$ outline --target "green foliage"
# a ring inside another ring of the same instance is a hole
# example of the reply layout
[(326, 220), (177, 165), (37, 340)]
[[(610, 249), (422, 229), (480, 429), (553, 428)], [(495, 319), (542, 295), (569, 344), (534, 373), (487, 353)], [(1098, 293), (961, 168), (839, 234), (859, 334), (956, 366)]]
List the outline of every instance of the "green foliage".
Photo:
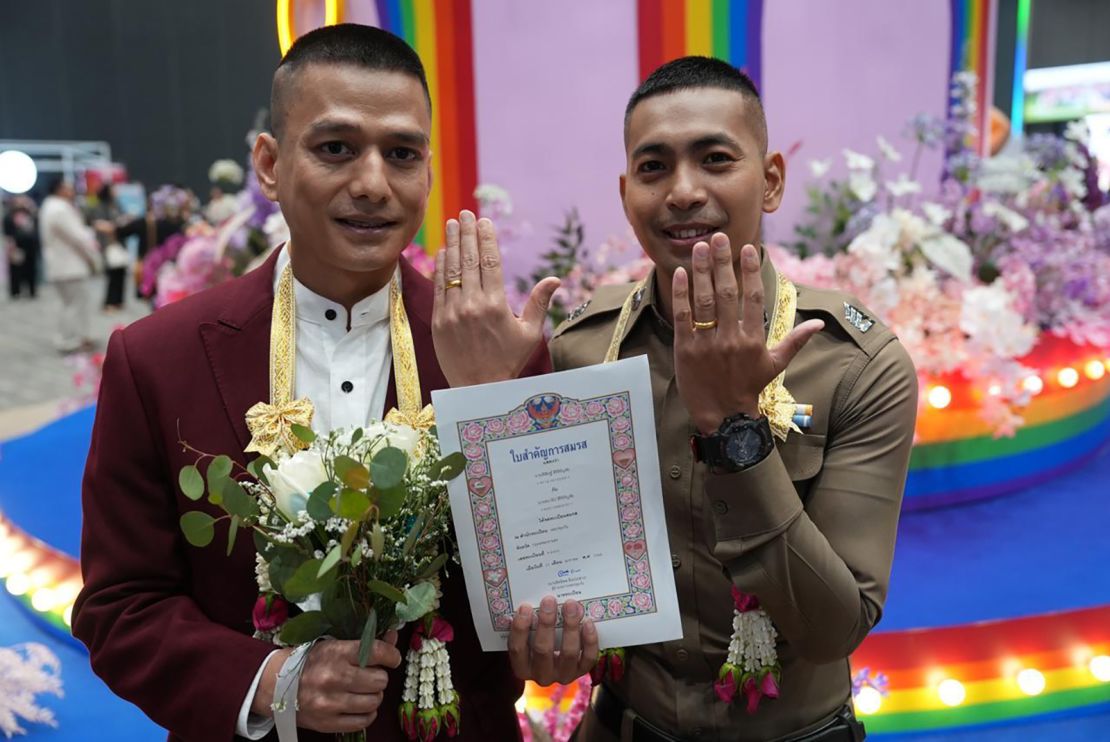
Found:
[(295, 645), (312, 641), (324, 635), (331, 627), (323, 611), (308, 611), (290, 619), (282, 625), (279, 635), (282, 642), (288, 645)]
[[(518, 277), (516, 283), (517, 292), (525, 296), (537, 282), (548, 276), (554, 276), (561, 279), (567, 276), (575, 266), (586, 259), (588, 251), (583, 248), (584, 240), (584, 226), (575, 207), (565, 214), (564, 224), (558, 228), (554, 247), (542, 255), (540, 265), (527, 278)], [(548, 313), (555, 327), (566, 318), (567, 308), (553, 300)]]
[(190, 511), (183, 514), (180, 519), (180, 527), (189, 543), (198, 547), (204, 547), (211, 543), (214, 537), (214, 525), (215, 519), (207, 513), (200, 511)]
[(205, 487), (203, 479), (197, 467), (193, 465), (187, 465), (180, 470), (179, 475), (179, 485), (184, 495), (193, 501), (197, 501), (203, 496)]

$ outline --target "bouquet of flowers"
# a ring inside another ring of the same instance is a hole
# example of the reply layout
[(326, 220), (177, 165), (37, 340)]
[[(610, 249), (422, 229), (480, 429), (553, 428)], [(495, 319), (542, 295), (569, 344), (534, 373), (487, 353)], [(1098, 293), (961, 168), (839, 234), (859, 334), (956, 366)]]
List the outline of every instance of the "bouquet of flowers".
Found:
[[(1063, 137), (1036, 135), (991, 158), (981, 158), (969, 146), (974, 116), (975, 76), (963, 73), (954, 77), (952, 115), (944, 122), (918, 116), (909, 125), (915, 148), (908, 171), (897, 174), (903, 154), (880, 136), (877, 157), (844, 150), (847, 178), (826, 178), (831, 162), (810, 163), (815, 182), (809, 189), (809, 207), (789, 251), (768, 247), (776, 266), (797, 283), (841, 289), (857, 296), (899, 335), (924, 379), (957, 375), (969, 381), (982, 415), (1000, 435), (1011, 435), (1024, 423), (1019, 414), (1032, 395), (1021, 383), (1032, 371), (1022, 363), (1043, 332), (1061, 336), (1078, 345), (1110, 346), (1110, 214), (1093, 180), (1094, 163), (1086, 147), (1086, 130), (1072, 125)], [(922, 150), (942, 146), (945, 153), (944, 176), (937, 192), (927, 195), (915, 172)]]
[[(257, 551), (256, 570), (259, 593), (253, 616), (257, 637), (285, 646), (302, 645), (326, 636), (360, 641), (359, 658), (365, 665), (374, 641), (390, 630), (418, 621), (407, 657), (407, 671), (400, 714), (402, 725), (410, 739), (432, 740), (441, 730), (454, 737), (459, 725), (458, 697), (452, 685), (446, 645), (452, 638), (452, 627), (437, 613), (440, 595), (439, 572), (453, 556), (447, 483), (461, 472), (464, 462), (461, 453), (442, 458), (434, 432), (379, 421), (367, 426), (318, 436), (305, 426), (292, 426), (302, 450), (254, 459), (244, 470), (225, 455), (212, 456), (183, 445), (198, 454), (198, 464), (207, 462), (204, 476), (197, 464), (183, 467), (178, 480), (184, 495), (197, 502), (204, 497), (225, 513), (218, 518), (203, 510), (185, 512), (179, 523), (188, 542), (201, 548), (213, 542), (216, 522), (228, 521), (227, 549), (229, 554), (241, 529), (251, 530)], [(297, 699), (275, 698), (276, 711)], [(361, 733), (344, 739), (366, 739)]]

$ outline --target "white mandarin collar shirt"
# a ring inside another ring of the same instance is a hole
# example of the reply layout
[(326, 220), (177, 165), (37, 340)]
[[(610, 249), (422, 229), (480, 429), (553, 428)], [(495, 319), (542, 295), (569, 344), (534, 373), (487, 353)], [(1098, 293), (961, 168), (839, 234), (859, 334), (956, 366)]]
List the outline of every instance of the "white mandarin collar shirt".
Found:
[[(312, 428), (321, 434), (339, 428), (365, 426), (370, 420), (383, 418), (392, 360), (389, 314), (389, 284), (355, 304), (349, 314), (343, 306), (313, 292), (294, 277), (294, 289), (296, 304), (296, 348), (295, 397), (308, 397), (315, 407)], [(282, 272), (290, 260), (287, 247), (283, 247), (276, 263), (274, 278), (275, 292)]]

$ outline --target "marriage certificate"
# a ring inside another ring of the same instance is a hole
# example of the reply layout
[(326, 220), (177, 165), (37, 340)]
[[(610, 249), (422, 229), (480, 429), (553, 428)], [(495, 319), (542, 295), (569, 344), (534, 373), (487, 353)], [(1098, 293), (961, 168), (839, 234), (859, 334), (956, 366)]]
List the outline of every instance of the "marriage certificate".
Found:
[(646, 356), (519, 380), (432, 392), (442, 453), (463, 452), (466, 469), (448, 485), (468, 596), (484, 651), (505, 651), (514, 610), (525, 601), (536, 608), (543, 596), (554, 595), (561, 606), (568, 598), (578, 601), (597, 628), (601, 648), (680, 639), (682, 633), (664, 513), (650, 380)]

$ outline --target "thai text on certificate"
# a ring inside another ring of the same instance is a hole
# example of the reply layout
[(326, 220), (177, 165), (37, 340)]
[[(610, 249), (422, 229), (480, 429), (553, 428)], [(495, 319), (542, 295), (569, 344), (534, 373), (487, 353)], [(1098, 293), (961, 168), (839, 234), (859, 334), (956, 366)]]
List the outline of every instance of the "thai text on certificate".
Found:
[(466, 460), (464, 475), (450, 484), (452, 508), (475, 625), (486, 650), (503, 649), (514, 610), (523, 602), (536, 605), (544, 595), (553, 594), (561, 604), (570, 597), (582, 603), (587, 616), (596, 622), (603, 647), (661, 641), (681, 636), (662, 501), (647, 359), (641, 358), (527, 379), (433, 393), (443, 452), (462, 451)]

